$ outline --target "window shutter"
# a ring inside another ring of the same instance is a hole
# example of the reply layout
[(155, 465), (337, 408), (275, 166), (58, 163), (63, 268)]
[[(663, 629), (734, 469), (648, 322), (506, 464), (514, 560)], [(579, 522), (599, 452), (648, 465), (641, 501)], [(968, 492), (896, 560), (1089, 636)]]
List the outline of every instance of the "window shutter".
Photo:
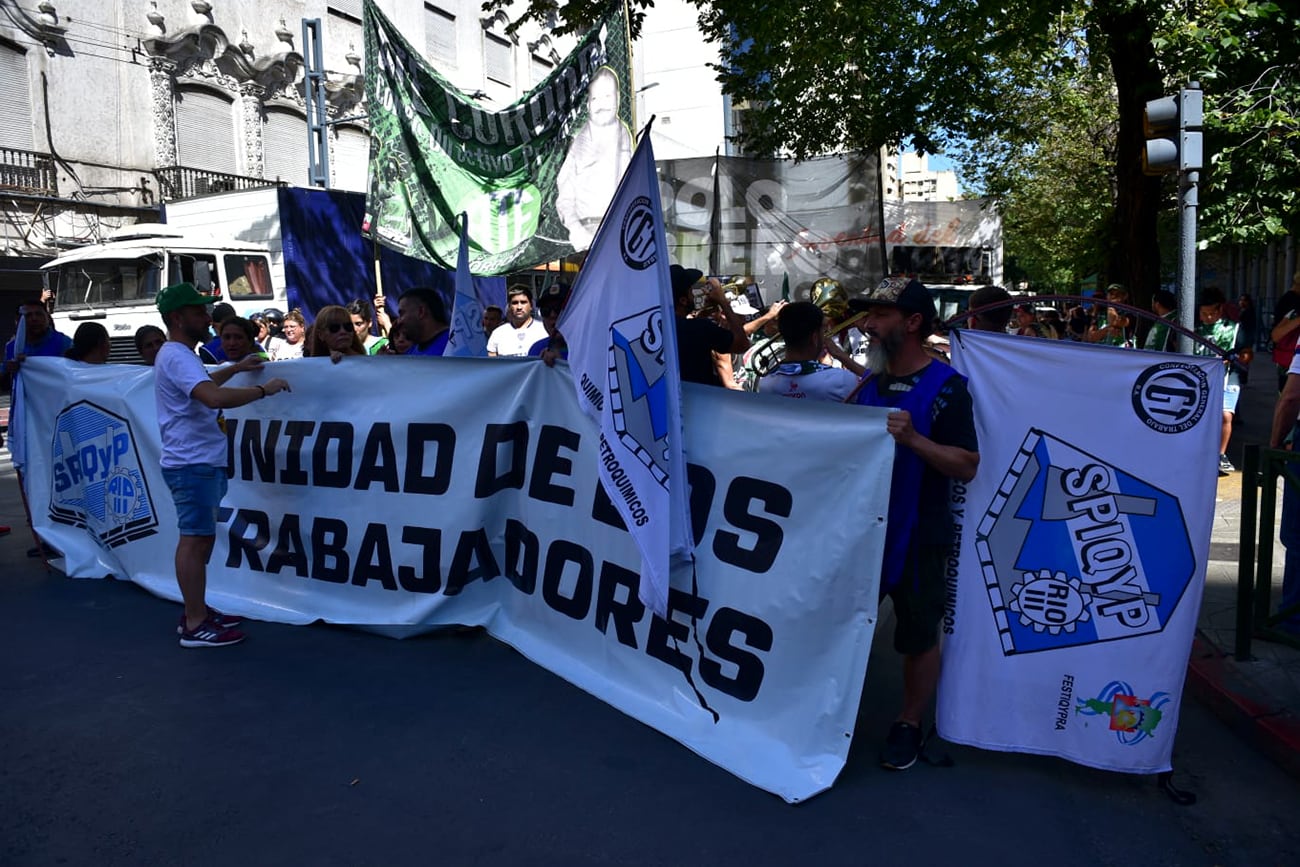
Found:
[(531, 69), (532, 85), (540, 84), (551, 72), (554, 68), (554, 64), (547, 60), (536, 55), (531, 55)]
[(345, 190), (366, 192), (370, 140), (368, 135), (360, 130), (345, 127), (340, 130), (334, 149), (334, 160), (332, 164), (336, 187)]
[(457, 66), (456, 22), (455, 16), (426, 3), (424, 20), (425, 28), (425, 44), (426, 56), (432, 63)]
[(327, 9), (354, 19), (359, 22), (362, 20), (362, 4), (361, 0), (330, 0), (327, 4)]
[(189, 89), (178, 91), (175, 116), (177, 139), (177, 160), (179, 165), (212, 171), (235, 174), (238, 167), (235, 148), (232, 107), (233, 101), (209, 92)]
[(28, 66), (25, 52), (0, 43), (0, 114), (5, 120), (0, 126), (0, 146), (31, 151), (33, 145)]
[(292, 112), (280, 110), (268, 110), (263, 130), (263, 156), (264, 178), (277, 179), (299, 186), (308, 186), (307, 128), (305, 118)]
[(508, 40), (486, 32), (484, 36), (485, 66), (485, 74), (489, 79), (508, 86), (513, 86), (514, 80), (512, 43)]

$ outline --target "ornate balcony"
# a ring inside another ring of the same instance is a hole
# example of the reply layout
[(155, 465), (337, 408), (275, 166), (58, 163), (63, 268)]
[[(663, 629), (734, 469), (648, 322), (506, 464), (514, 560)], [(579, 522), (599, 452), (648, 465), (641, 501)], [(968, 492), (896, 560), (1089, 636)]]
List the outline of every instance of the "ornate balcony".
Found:
[(277, 180), (244, 176), (179, 166), (159, 168), (154, 173), (158, 180), (162, 201), (172, 201), (231, 191), (276, 186)]
[(56, 172), (53, 157), (47, 154), (4, 147), (0, 147), (0, 191), (15, 192), (38, 195), (57, 196)]

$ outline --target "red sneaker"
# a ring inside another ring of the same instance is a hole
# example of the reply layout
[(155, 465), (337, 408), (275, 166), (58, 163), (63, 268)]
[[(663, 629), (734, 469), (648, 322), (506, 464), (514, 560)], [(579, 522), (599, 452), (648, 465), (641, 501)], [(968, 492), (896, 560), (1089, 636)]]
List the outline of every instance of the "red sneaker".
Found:
[[(225, 614), (210, 607), (207, 608), (207, 620), (212, 623), (223, 629), (228, 629), (237, 627), (243, 624), (242, 618), (238, 616)], [(185, 616), (182, 611), (176, 631), (178, 635), (182, 634), (185, 630)]]
[(180, 646), (188, 648), (213, 647), (220, 647), (241, 643), (246, 637), (241, 631), (231, 628), (222, 628), (208, 619), (193, 630), (182, 630), (179, 640)]

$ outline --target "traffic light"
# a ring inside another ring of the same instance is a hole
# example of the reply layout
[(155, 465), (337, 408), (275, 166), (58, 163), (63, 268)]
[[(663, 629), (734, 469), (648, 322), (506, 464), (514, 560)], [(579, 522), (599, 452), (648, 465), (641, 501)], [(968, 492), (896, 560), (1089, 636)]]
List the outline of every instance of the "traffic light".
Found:
[(1202, 128), (1203, 116), (1203, 95), (1201, 90), (1194, 87), (1180, 90), (1176, 95), (1146, 102), (1144, 121), (1146, 141), (1143, 154), (1143, 172), (1149, 175), (1158, 175), (1170, 172), (1200, 170), (1203, 166)]

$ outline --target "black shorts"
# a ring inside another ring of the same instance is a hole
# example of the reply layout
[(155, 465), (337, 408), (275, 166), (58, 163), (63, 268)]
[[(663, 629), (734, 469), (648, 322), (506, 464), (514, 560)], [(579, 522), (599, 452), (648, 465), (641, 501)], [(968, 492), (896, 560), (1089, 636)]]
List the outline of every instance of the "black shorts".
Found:
[(946, 590), (944, 575), (945, 565), (952, 546), (920, 545), (913, 549), (913, 555), (904, 566), (903, 577), (899, 583), (888, 595), (892, 600), (897, 621), (894, 636), (894, 649), (902, 655), (916, 655), (926, 652), (938, 644), (940, 622), (944, 613)]

